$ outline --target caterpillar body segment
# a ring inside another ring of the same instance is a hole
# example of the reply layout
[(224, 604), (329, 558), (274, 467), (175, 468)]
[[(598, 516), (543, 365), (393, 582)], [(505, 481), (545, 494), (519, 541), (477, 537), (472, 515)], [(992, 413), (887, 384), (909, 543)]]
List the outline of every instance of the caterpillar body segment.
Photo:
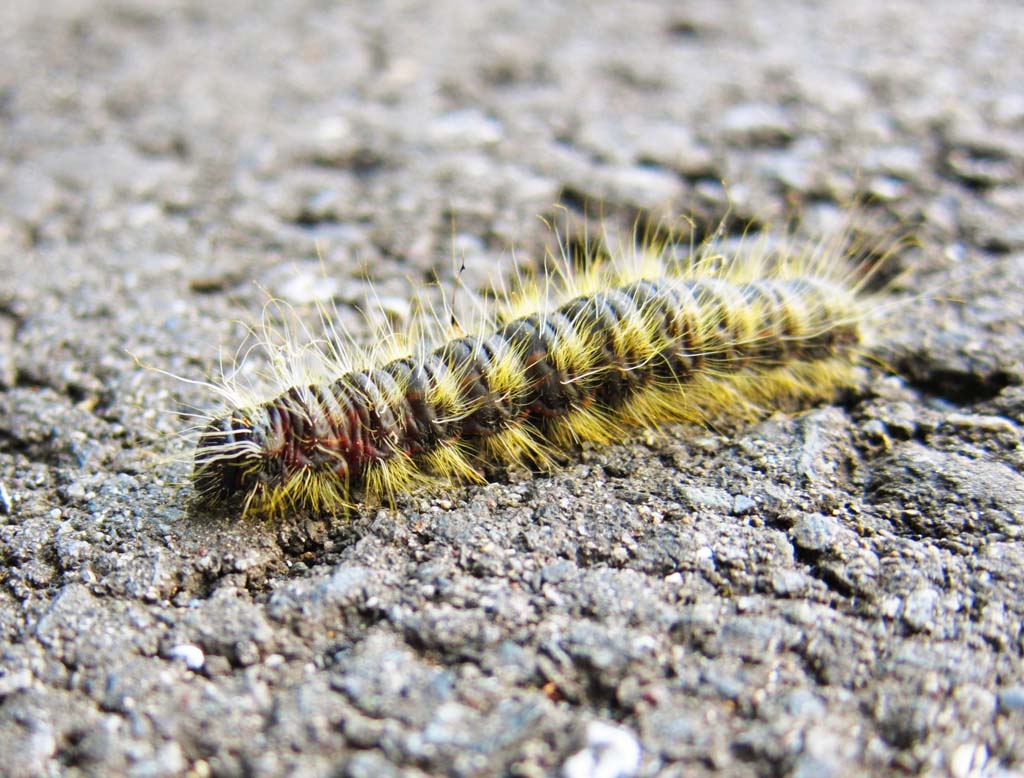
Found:
[(850, 380), (864, 345), (865, 303), (851, 279), (854, 269), (840, 252), (793, 258), (764, 255), (730, 261), (706, 254), (684, 271), (669, 272), (664, 261), (644, 254), (637, 270), (597, 267), (577, 278), (566, 276), (539, 297), (524, 291), (508, 302), (509, 315), (492, 315), (475, 331), (357, 369), (340, 370), (320, 380), (286, 387), (269, 401), (241, 405), (210, 421), (199, 436), (192, 473), (197, 493), (208, 503), (240, 501), (246, 512), (277, 514), (290, 510), (345, 511), (363, 502), (388, 501), (411, 489), (482, 480), (481, 465), (491, 462), (552, 467), (559, 452), (582, 441), (609, 443), (621, 439), (630, 426), (652, 426), (672, 421), (701, 422), (726, 414), (747, 419), (785, 402), (826, 399)]

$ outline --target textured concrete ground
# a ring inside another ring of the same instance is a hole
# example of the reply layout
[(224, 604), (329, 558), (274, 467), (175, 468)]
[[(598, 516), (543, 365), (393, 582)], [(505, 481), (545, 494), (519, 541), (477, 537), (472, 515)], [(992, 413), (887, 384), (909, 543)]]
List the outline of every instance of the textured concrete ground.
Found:
[[(15, 776), (657, 776), (1020, 775), (1024, 769), (1024, 449), (1024, 92), (1024, 10), (1017, 2), (629, 3), (294, 3), (14, 1), (0, 7), (0, 773)], [(718, 432), (679, 427), (576, 453), (551, 477), (511, 471), (485, 486), (408, 499), (395, 510), (368, 510), (346, 523), (309, 515), (275, 525), (190, 513), (171, 434), (188, 424), (176, 411), (216, 401), (208, 391), (138, 367), (134, 359), (198, 379), (215, 369), (218, 344), (234, 350), (269, 292), (300, 306), (326, 285), (355, 335), (371, 282), (394, 315), (433, 272), (451, 282), (453, 254), (466, 256), (465, 281), (477, 289), (536, 259), (548, 235), (540, 220), (594, 202), (613, 226), (682, 213), (710, 226), (730, 208), (741, 226), (799, 213), (824, 223), (859, 196), (879, 223), (909, 227), (920, 246), (900, 253), (880, 367), (834, 405)]]

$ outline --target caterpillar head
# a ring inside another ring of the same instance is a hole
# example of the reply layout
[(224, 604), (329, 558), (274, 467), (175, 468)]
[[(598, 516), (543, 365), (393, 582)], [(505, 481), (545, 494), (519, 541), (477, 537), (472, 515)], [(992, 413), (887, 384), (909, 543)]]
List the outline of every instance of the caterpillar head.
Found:
[(248, 501), (280, 477), (280, 458), (271, 455), (272, 449), (268, 444), (273, 432), (267, 414), (254, 410), (237, 410), (233, 413), (215, 419), (208, 424), (199, 437), (194, 454), (193, 482), (197, 492), (212, 503), (227, 503), (240, 498)]

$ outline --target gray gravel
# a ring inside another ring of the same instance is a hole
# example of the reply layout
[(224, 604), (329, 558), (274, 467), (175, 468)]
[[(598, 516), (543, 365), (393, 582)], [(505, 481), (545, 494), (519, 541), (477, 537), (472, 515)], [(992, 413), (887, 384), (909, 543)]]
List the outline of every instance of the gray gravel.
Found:
[[(628, 3), (294, 3), (17, 1), (0, 4), (0, 773), (13, 776), (596, 776), (1004, 776), (1024, 774), (1024, 475), (1024, 92), (1024, 9), (1017, 2)], [(184, 408), (213, 406), (212, 393), (138, 364), (199, 380), (217, 367), (219, 345), (230, 357), (270, 292), (300, 308), (326, 293), (355, 337), (370, 336), (357, 311), (376, 293), (390, 316), (407, 316), (410, 291), (436, 275), (447, 284), (463, 255), (467, 285), (480, 290), (536, 263), (550, 236), (538, 217), (602, 213), (612, 233), (686, 213), (706, 232), (728, 211), (741, 229), (802, 214), (810, 225), (829, 223), (858, 198), (881, 227), (910, 231), (917, 241), (890, 264), (891, 305), (877, 354), (859, 386), (831, 406), (710, 431), (682, 426), (572, 453), (559, 473), (501, 472), (487, 485), (405, 499), (394, 509), (367, 509), (346, 521), (309, 515), (274, 524), (189, 511)]]

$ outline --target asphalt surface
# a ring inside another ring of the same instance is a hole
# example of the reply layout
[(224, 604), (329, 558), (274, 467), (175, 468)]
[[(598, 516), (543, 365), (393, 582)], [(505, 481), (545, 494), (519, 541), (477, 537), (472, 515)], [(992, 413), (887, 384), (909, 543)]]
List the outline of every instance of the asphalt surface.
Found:
[[(0, 6), (0, 774), (15, 776), (679, 776), (1024, 775), (1024, 448), (1024, 8), (1015, 2), (543, 3), (106, 2), (14, 0)], [(272, 524), (190, 509), (185, 409), (216, 407), (213, 393), (142, 365), (201, 380), (234, 353), (271, 294), (301, 310), (327, 296), (353, 338), (371, 337), (358, 312), (375, 299), (401, 324), (411, 295), (436, 276), (483, 291), (518, 270), (536, 269), (551, 221), (598, 213), (612, 232), (688, 214), (703, 233), (727, 213), (744, 230), (801, 216), (808, 226), (832, 223), (857, 200), (881, 229), (914, 237), (889, 263), (886, 317), (872, 365), (834, 404), (713, 430), (679, 426), (572, 453), (557, 473), (497, 472), (490, 483), (362, 511), (344, 520), (307, 514)]]

